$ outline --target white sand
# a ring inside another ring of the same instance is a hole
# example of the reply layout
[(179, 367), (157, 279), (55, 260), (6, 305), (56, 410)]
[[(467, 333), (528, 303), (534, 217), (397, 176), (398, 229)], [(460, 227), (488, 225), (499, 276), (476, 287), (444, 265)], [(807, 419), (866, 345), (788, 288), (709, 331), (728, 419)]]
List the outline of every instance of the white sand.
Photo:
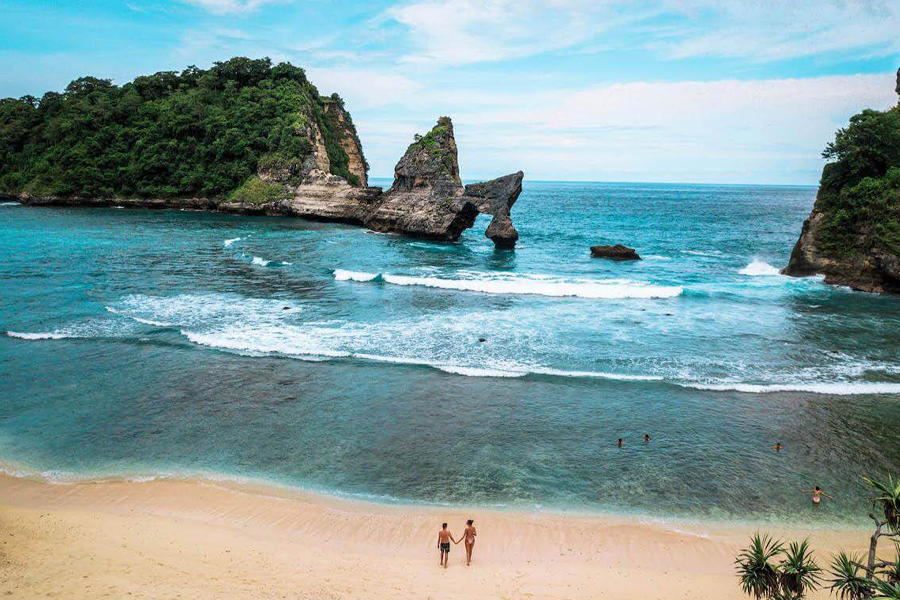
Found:
[[(179, 598), (400, 599), (404, 598), (665, 599), (677, 598), (726, 600), (741, 598), (732, 559), (754, 529), (750, 527), (644, 523), (635, 519), (375, 505), (247, 486), (225, 486), (193, 481), (113, 482), (57, 485), (0, 475), (0, 598)], [(479, 533), (472, 567), (465, 567), (463, 544), (452, 547), (449, 570), (439, 568), (435, 537), (443, 519), (458, 537), (468, 517), (475, 518)], [(781, 531), (772, 532), (792, 539), (808, 535), (822, 565), (836, 549), (863, 550), (867, 541), (866, 531)]]

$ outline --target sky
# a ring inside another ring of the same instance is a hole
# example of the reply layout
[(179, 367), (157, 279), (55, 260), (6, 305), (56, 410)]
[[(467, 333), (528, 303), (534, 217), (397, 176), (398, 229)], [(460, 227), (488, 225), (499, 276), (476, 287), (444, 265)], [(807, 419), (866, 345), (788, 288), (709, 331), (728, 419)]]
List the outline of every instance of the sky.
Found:
[(534, 180), (629, 181), (816, 185), (822, 166), (821, 150), (850, 116), (865, 108), (885, 109), (898, 103), (893, 84), (900, 61), (900, 0), (375, 0), (366, 2), (323, 0), (3, 0), (0, 15), (0, 97), (15, 97), (62, 90), (70, 80), (87, 74), (110, 79), (119, 85), (143, 74), (195, 65), (205, 67), (233, 56), (268, 57), (302, 66), (322, 94), (340, 93), (354, 118), (373, 177), (388, 177), (415, 133), (425, 133), (442, 114), (453, 118), (464, 179), (491, 178), (521, 169)]

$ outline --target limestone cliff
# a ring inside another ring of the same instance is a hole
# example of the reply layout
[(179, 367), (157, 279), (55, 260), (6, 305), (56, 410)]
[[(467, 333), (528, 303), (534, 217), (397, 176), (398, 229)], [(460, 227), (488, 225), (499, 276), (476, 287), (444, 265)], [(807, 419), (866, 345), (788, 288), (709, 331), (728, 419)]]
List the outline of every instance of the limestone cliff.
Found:
[(362, 187), (366, 187), (368, 183), (367, 173), (368, 165), (364, 157), (360, 141), (350, 116), (342, 104), (336, 102), (326, 103), (325, 110), (326, 114), (333, 115), (338, 124), (337, 130), (340, 144), (348, 158), (348, 172), (358, 179), (358, 184)]
[[(832, 160), (824, 168), (815, 204), (809, 217), (803, 224), (801, 235), (782, 274), (793, 276), (824, 275), (827, 283), (843, 285), (862, 291), (900, 293), (900, 106), (887, 111), (867, 110), (851, 118), (849, 126), (837, 132), (835, 141), (829, 144), (823, 155)], [(900, 71), (898, 71), (897, 91), (900, 95)]]
[(432, 239), (454, 241), (467, 229), (473, 225), (479, 212), (494, 215), (486, 233), (499, 249), (513, 248), (518, 235), (511, 221), (509, 210), (520, 194), (523, 173), (519, 172), (487, 182), (463, 187), (459, 174), (458, 155), (452, 123), (449, 117), (441, 117), (433, 129), (424, 136), (417, 136), (395, 168), (394, 183), (378, 207), (365, 219), (365, 225), (373, 230), (399, 233)]
[[(182, 208), (252, 214), (285, 215), (364, 226), (376, 231), (395, 233), (433, 240), (456, 241), (463, 231), (473, 225), (479, 213), (490, 214), (493, 218), (485, 233), (499, 249), (513, 249), (518, 236), (509, 212), (522, 190), (523, 172), (518, 172), (485, 182), (463, 186), (459, 176), (458, 153), (451, 120), (443, 116), (428, 134), (416, 137), (396, 166), (394, 182), (389, 190), (357, 185), (334, 173), (334, 165), (329, 158), (327, 141), (318, 123), (310, 121), (298, 133), (309, 140), (311, 149), (302, 162), (280, 158), (260, 162), (258, 174), (225, 199), (193, 198), (97, 198), (21, 195), (15, 197), (32, 205), (119, 206), (138, 208)], [(348, 162), (350, 172), (366, 183), (366, 165), (354, 129), (348, 125), (343, 134), (347, 156), (357, 158)], [(339, 107), (327, 109), (336, 112)]]

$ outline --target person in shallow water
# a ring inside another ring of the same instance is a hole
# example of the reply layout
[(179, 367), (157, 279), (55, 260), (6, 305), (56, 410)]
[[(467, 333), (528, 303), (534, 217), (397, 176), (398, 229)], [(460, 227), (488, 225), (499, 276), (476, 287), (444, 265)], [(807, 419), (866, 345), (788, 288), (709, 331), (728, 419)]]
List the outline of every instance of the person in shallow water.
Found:
[(775, 450), (780, 452), (780, 451), (784, 446), (780, 443), (782, 442), (777, 442), (773, 447)]
[(834, 499), (832, 497), (820, 489), (817, 485), (813, 490), (801, 490), (812, 494), (812, 501), (814, 505), (819, 505), (821, 501), (821, 497), (823, 496), (829, 499)]
[(448, 558), (449, 560), (450, 542), (452, 540), (455, 545), (458, 541), (454, 539), (447, 527), (447, 523), (443, 523), (441, 529), (438, 534), (438, 547), (440, 551), (440, 565), (447, 569)]
[(617, 442), (617, 446), (621, 448), (624, 447), (624, 442), (622, 438), (618, 438)]
[(465, 540), (466, 558), (466, 565), (469, 566), (470, 564), (476, 536), (477, 534), (476, 529), (473, 524), (474, 520), (469, 519), (461, 539)]
[(644, 436), (644, 443), (649, 443), (651, 440), (649, 434), (645, 433)]

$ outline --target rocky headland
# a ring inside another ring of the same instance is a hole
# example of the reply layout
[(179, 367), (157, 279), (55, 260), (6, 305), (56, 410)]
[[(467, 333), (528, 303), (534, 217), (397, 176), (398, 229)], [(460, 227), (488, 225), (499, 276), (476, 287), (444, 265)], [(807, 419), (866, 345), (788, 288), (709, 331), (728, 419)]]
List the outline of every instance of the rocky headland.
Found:
[[(827, 146), (822, 156), (832, 160), (824, 167), (816, 201), (809, 218), (804, 221), (800, 237), (782, 274), (793, 276), (825, 275), (825, 282), (868, 292), (900, 293), (900, 105), (886, 111), (866, 110), (852, 117), (848, 126), (838, 131), (835, 140)], [(900, 94), (900, 70), (895, 90)]]
[(523, 174), (519, 172), (486, 182), (463, 186), (459, 174), (458, 153), (451, 119), (443, 116), (425, 136), (417, 135), (397, 164), (393, 183), (389, 190), (368, 186), (368, 166), (353, 122), (339, 95), (321, 96), (299, 67), (237, 57), (203, 70), (191, 67), (181, 72), (164, 72), (142, 77), (119, 87), (106, 80), (86, 76), (72, 82), (62, 94), (49, 92), (41, 98), (0, 99), (0, 197), (29, 204), (97, 207), (170, 208), (291, 216), (353, 224), (384, 232), (452, 242), (473, 225), (479, 213), (493, 216), (485, 234), (501, 249), (514, 248), (518, 236), (509, 212), (521, 192)]

